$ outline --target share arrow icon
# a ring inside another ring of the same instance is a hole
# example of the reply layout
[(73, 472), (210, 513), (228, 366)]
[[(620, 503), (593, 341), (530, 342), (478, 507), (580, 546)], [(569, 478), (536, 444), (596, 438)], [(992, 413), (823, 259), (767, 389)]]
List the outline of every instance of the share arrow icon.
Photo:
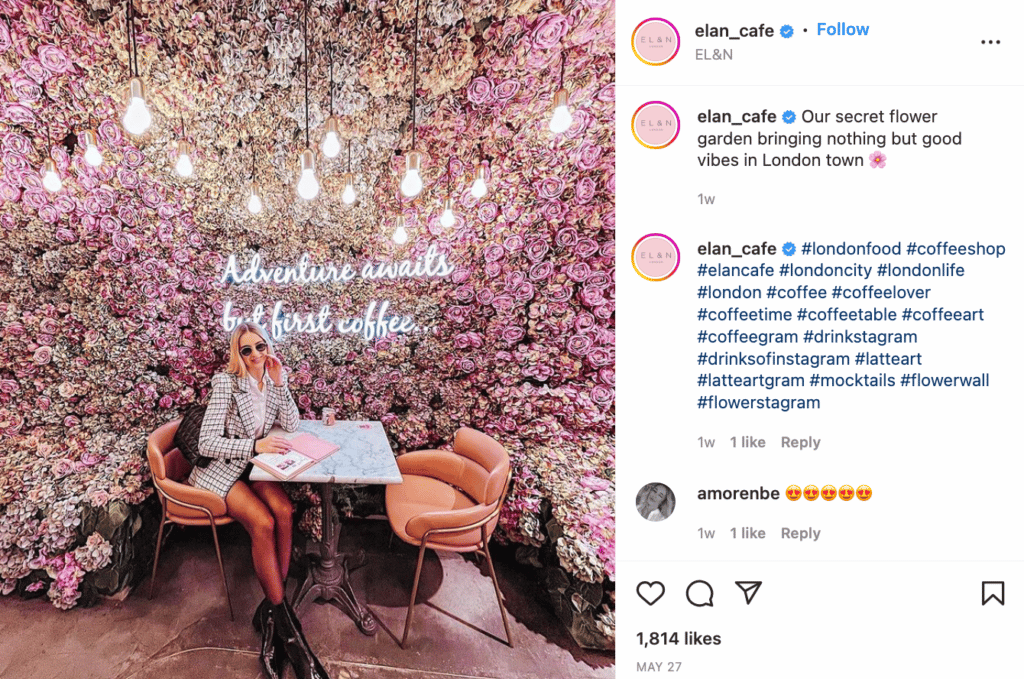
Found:
[(745, 596), (747, 605), (751, 603), (754, 597), (762, 584), (762, 581), (736, 581), (735, 583), (743, 592)]

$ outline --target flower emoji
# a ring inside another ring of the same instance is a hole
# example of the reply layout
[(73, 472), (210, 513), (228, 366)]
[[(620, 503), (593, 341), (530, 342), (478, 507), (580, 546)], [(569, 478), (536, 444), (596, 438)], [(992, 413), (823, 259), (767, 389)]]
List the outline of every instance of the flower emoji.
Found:
[(872, 168), (877, 168), (884, 169), (886, 164), (886, 156), (880, 151), (875, 150), (869, 157), (870, 163)]

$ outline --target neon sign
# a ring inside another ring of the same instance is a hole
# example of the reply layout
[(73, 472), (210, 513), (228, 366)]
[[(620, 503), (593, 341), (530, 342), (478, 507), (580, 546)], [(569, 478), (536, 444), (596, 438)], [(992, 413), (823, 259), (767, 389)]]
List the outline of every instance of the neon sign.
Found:
[[(267, 328), (275, 341), (289, 333), (324, 334), (335, 332), (342, 334), (360, 334), (367, 341), (384, 337), (390, 333), (406, 333), (430, 330), (418, 325), (411, 316), (388, 315), (390, 302), (373, 300), (358, 317), (333, 317), (330, 305), (322, 305), (318, 312), (285, 312), (283, 300), (277, 300), (269, 317), (263, 304), (256, 305), (250, 315), (236, 315), (233, 304), (229, 299), (224, 305), (222, 324), (225, 331), (231, 332), (239, 323), (250, 320)], [(329, 262), (323, 265), (311, 265), (309, 255), (304, 253), (293, 267), (262, 268), (261, 256), (257, 252), (244, 269), (240, 268), (235, 253), (229, 256), (220, 283), (298, 285), (334, 283), (346, 284), (357, 277), (357, 273), (348, 262), (338, 265)], [(358, 276), (364, 280), (391, 280), (425, 278), (442, 278), (454, 272), (455, 268), (432, 244), (423, 255), (413, 260), (380, 263), (366, 262), (359, 270)]]

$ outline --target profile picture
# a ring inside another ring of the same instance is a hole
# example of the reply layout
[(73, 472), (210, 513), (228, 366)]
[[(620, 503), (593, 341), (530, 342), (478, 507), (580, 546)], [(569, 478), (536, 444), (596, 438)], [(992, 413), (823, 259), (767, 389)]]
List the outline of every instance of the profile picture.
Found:
[(674, 512), (675, 498), (673, 491), (665, 484), (656, 482), (644, 485), (637, 494), (636, 503), (637, 510), (641, 516), (649, 521), (661, 521), (667, 519)]

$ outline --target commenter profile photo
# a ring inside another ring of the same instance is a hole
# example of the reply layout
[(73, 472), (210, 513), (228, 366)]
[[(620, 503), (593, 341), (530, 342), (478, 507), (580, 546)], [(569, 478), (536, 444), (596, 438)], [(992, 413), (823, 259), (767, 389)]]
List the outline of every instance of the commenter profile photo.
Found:
[(667, 519), (673, 513), (675, 505), (675, 497), (673, 492), (666, 484), (654, 482), (644, 485), (637, 494), (636, 503), (637, 510), (641, 516), (649, 521), (661, 521)]

